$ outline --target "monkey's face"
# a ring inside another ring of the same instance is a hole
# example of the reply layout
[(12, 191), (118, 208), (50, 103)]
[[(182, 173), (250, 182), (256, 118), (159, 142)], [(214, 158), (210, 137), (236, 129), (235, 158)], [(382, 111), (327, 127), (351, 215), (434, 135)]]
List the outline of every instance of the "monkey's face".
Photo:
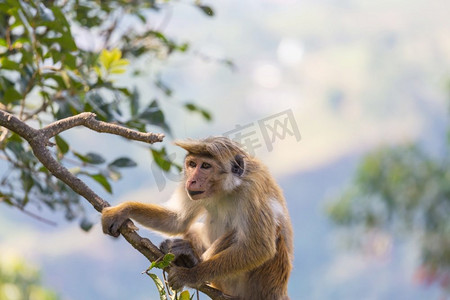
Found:
[(216, 189), (215, 183), (217, 180), (216, 176), (220, 173), (219, 166), (214, 159), (208, 157), (192, 155), (187, 155), (185, 162), (185, 174), (186, 176), (185, 189), (189, 196), (193, 200), (197, 200), (211, 196), (215, 193)]

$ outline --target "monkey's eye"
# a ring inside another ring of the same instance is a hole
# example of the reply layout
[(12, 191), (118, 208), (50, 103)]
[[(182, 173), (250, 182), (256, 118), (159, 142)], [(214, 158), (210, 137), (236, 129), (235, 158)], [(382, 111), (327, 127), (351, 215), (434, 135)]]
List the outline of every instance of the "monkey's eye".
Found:
[(189, 167), (195, 168), (196, 167), (196, 163), (193, 161), (189, 161), (188, 166), (189, 164)]
[(207, 169), (211, 168), (211, 164), (204, 162), (201, 167), (201, 168), (206, 169)]

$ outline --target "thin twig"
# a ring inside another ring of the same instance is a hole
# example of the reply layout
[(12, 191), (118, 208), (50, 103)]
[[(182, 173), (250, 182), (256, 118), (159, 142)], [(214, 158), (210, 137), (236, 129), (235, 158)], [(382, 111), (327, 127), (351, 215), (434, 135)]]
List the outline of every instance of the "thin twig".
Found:
[(128, 139), (140, 141), (152, 144), (156, 142), (160, 142), (164, 139), (164, 134), (149, 133), (145, 133), (129, 129), (125, 127), (96, 120), (95, 118), (96, 114), (85, 112), (75, 116), (66, 118), (55, 122), (41, 129), (47, 139), (76, 126), (84, 126), (95, 131), (103, 133), (108, 133), (124, 137)]
[(172, 294), (169, 288), (168, 280), (167, 279), (166, 272), (164, 269), (162, 272), (164, 281), (164, 285), (168, 295), (171, 296), (172, 296)]
[(53, 221), (49, 220), (31, 212), (26, 210), (21, 206), (13, 203), (8, 202), (8, 204), (17, 208), (23, 213), (39, 221), (48, 225), (55, 226), (57, 226), (57, 223)]
[[(6, 38), (6, 40), (8, 51), (12, 51), (13, 50), (11, 42), (11, 29), (9, 25), (6, 29), (6, 34), (5, 32)], [(7, 23), (9, 23), (9, 18), (11, 17), (8, 17)]]

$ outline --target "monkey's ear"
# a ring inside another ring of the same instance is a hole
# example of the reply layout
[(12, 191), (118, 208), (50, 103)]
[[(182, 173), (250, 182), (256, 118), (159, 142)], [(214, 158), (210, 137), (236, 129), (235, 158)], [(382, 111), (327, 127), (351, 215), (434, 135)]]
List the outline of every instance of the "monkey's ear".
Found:
[(244, 156), (239, 154), (234, 157), (234, 161), (232, 161), (232, 165), (231, 172), (239, 177), (243, 175), (245, 167), (244, 158)]

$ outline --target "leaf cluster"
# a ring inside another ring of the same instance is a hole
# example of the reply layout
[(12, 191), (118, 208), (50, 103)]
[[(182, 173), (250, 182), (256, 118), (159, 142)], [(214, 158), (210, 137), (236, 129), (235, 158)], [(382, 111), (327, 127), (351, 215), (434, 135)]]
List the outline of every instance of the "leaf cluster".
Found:
[[(162, 103), (175, 95), (171, 87), (162, 80), (161, 74), (152, 78), (155, 89), (162, 92), (142, 98), (136, 86), (117, 83), (120, 76), (134, 77), (143, 74), (141, 64), (132, 64), (143, 58), (150, 60), (168, 60), (173, 53), (187, 53), (190, 44), (185, 41), (179, 42), (165, 35), (160, 27), (152, 26), (151, 15), (162, 14), (171, 5), (170, 1), (159, 3), (141, 0), (133, 1), (117, 0), (107, 1), (67, 0), (54, 1), (16, 0), (0, 1), (0, 109), (13, 113), (21, 120), (41, 126), (83, 112), (94, 112), (99, 120), (118, 124), (143, 132), (159, 129), (170, 135), (171, 129), (163, 110)], [(6, 162), (0, 177), (0, 202), (21, 209), (31, 203), (39, 208), (45, 206), (53, 210), (62, 210), (68, 220), (80, 218), (82, 228), (88, 230), (91, 225), (85, 216), (79, 195), (53, 177), (38, 161), (25, 141), (20, 137), (0, 127), (0, 158)], [(62, 135), (55, 136), (53, 153), (63, 165), (70, 166), (72, 172), (81, 176), (87, 176), (96, 182), (109, 194), (113, 191), (112, 182), (121, 178), (121, 170), (126, 167), (133, 167), (137, 164), (128, 157), (120, 157), (107, 162), (101, 153), (80, 153)], [(174, 164), (166, 158), (165, 149), (151, 147), (148, 152), (168, 171)], [(207, 120), (211, 120), (211, 114), (192, 103), (180, 102), (180, 107), (199, 114)], [(208, 16), (214, 15), (212, 9), (196, 1), (192, 5)], [(93, 46), (82, 46), (79, 40), (94, 39)]]

